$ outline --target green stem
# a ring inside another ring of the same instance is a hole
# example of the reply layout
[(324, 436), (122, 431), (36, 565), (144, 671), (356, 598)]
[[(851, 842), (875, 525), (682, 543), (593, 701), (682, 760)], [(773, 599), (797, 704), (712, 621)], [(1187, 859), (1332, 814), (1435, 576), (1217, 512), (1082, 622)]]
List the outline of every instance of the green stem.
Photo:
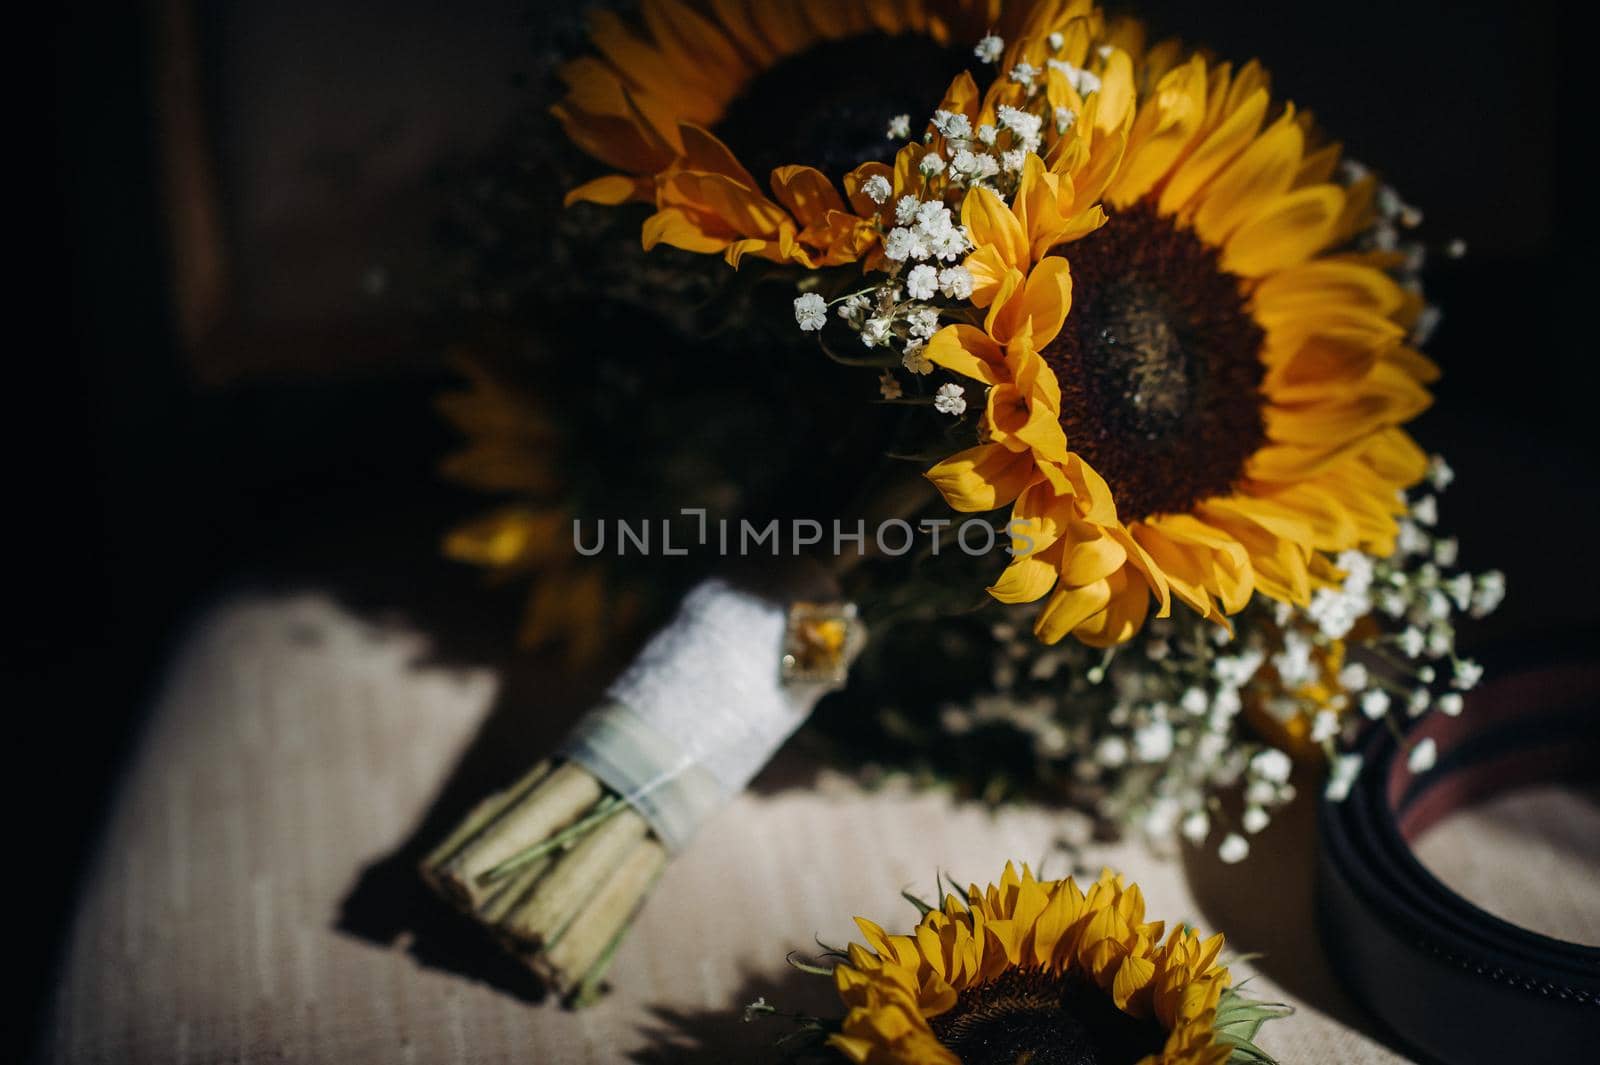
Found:
[(563, 847), (579, 838), (628, 805), (619, 796), (611, 795), (601, 800), (588, 815), (568, 827), (544, 840), (517, 853), (479, 876), (477, 881), (481, 885), (492, 884), (510, 875), (528, 863)]

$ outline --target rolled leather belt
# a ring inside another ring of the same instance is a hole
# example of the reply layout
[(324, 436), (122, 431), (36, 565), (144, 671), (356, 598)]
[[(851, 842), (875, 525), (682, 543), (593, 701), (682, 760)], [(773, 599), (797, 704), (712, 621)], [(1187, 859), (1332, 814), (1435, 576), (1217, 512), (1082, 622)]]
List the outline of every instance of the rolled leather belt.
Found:
[(1600, 1062), (1600, 948), (1564, 941), (1517, 927), (1468, 902), (1433, 876), (1416, 858), (1410, 843), (1445, 815), (1494, 793), (1536, 782), (1600, 780), (1600, 665), (1585, 663), (1546, 666), (1503, 675), (1473, 693), (1460, 717), (1431, 714), (1419, 722), (1411, 738), (1433, 737), (1439, 758), (1428, 772), (1413, 775), (1390, 729), (1374, 728), (1360, 742), (1363, 768), (1345, 801), (1323, 800), (1319, 815), (1318, 914), (1325, 947), (1345, 986), (1419, 1059), (1455, 1065), (1514, 1062)]

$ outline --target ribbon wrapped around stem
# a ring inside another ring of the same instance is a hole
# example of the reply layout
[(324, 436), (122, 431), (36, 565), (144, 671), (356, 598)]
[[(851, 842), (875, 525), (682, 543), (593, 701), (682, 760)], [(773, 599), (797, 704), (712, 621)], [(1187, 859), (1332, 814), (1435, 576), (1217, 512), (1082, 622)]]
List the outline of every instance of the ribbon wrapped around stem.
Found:
[(441, 895), (482, 925), (569, 1003), (585, 1004), (597, 994), (618, 944), (671, 855), (682, 849), (705, 820), (744, 788), (809, 714), (823, 694), (839, 684), (865, 636), (849, 604), (778, 603), (712, 578), (690, 592), (672, 621), (651, 639), (598, 705), (580, 720), (556, 756), (539, 764), (510, 787), (486, 799), (423, 861), (422, 874)]

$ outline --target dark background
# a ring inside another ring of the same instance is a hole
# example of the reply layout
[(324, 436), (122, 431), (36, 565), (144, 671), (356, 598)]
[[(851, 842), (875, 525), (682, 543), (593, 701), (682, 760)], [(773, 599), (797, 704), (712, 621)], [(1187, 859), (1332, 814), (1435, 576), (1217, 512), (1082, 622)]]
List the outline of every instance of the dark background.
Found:
[[(44, 97), (19, 96), (13, 107), (46, 111), (43, 211), (24, 198), (11, 206), (47, 227), (44, 256), (24, 266), (44, 288), (44, 304), (15, 301), (11, 358), (25, 373), (11, 395), (12, 471), (24, 480), (9, 516), (22, 541), (11, 557), (24, 593), (10, 612), (20, 634), (7, 644), (22, 797), (15, 799), (23, 955), (12, 964), (42, 997), (77, 875), (126, 753), (187, 619), (224, 589), (245, 585), (327, 582), (365, 608), (402, 610), (431, 630), (474, 630), (473, 655), (507, 654), (518, 602), (436, 559), (437, 533), (476, 504), (432, 472), (453, 437), (432, 415), (429, 399), (448, 378), (419, 306), (432, 224), (447, 192), (444, 162), (480, 151), (521, 98), (513, 76), (532, 67), (545, 33), (516, 3), (244, 3), (206, 6), (194, 19), (205, 133), (212, 139), (237, 292), (229, 327), (205, 345), (182, 344), (170, 280), (174, 254), (156, 109), (165, 21), (186, 4), (63, 4), (46, 28), (55, 59)], [(1467, 240), (1470, 254), (1433, 272), (1429, 294), (1447, 313), (1430, 351), (1446, 369), (1436, 407), (1415, 426), (1424, 447), (1445, 451), (1459, 473), (1444, 518), (1463, 537), (1465, 565), (1505, 569), (1511, 592), (1503, 613), (1468, 638), (1479, 645), (1587, 633), (1597, 618), (1591, 551), (1600, 523), (1592, 491), (1595, 345), (1590, 341), (1590, 96), (1575, 86), (1581, 28), (1547, 2), (1459, 4), (1349, 0), (1340, 4), (1138, 4), (1148, 23), (1237, 58), (1262, 57), (1276, 84), (1426, 210), (1426, 234)]]

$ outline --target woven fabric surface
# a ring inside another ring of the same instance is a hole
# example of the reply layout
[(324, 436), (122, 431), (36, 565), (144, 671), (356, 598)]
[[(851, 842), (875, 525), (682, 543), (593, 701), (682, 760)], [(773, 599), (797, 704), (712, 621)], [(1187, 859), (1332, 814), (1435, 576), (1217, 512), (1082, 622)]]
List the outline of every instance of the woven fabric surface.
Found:
[[(783, 1026), (741, 1021), (741, 1006), (758, 996), (807, 1012), (829, 1008), (829, 981), (787, 968), (785, 954), (852, 939), (856, 913), (891, 927), (913, 921), (902, 889), (929, 894), (936, 869), (981, 882), (997, 876), (1006, 859), (1044, 861), (1045, 874), (1062, 875), (1070, 862), (1058, 846), (1072, 819), (1033, 807), (992, 812), (938, 793), (863, 789), (785, 756), (710, 824), (668, 870), (615, 961), (612, 995), (583, 1013), (536, 1000), (525, 976), (420, 888), (414, 861), (469, 803), (554, 742), (567, 712), (541, 703), (578, 698), (538, 684), (511, 684), (493, 669), (439, 661), (413, 630), (371, 623), (318, 593), (241, 595), (217, 605), (196, 627), (175, 662), (124, 780), (77, 905), (44, 1037), (45, 1060), (61, 1062), (482, 1062), (761, 1061)], [(1165, 860), (1136, 845), (1088, 846), (1080, 860), (1114, 867), (1142, 884), (1154, 916), (1227, 932), (1232, 950), (1264, 953), (1247, 967), (1257, 994), (1295, 1004), (1297, 1014), (1266, 1029), (1261, 1044), (1284, 1060), (1366, 1065), (1407, 1060), (1377, 1037), (1328, 974), (1311, 923), (1311, 826), (1304, 815), (1283, 818), (1255, 842), (1257, 854), (1239, 866), (1222, 866), (1198, 851)], [(1422, 846), (1424, 860), (1461, 887), (1516, 865), (1530, 883), (1561, 886), (1501, 900), (1510, 917), (1580, 937), (1600, 933), (1600, 873), (1574, 842), (1600, 823), (1593, 803), (1557, 793), (1495, 804), (1485, 817), (1445, 823)]]

